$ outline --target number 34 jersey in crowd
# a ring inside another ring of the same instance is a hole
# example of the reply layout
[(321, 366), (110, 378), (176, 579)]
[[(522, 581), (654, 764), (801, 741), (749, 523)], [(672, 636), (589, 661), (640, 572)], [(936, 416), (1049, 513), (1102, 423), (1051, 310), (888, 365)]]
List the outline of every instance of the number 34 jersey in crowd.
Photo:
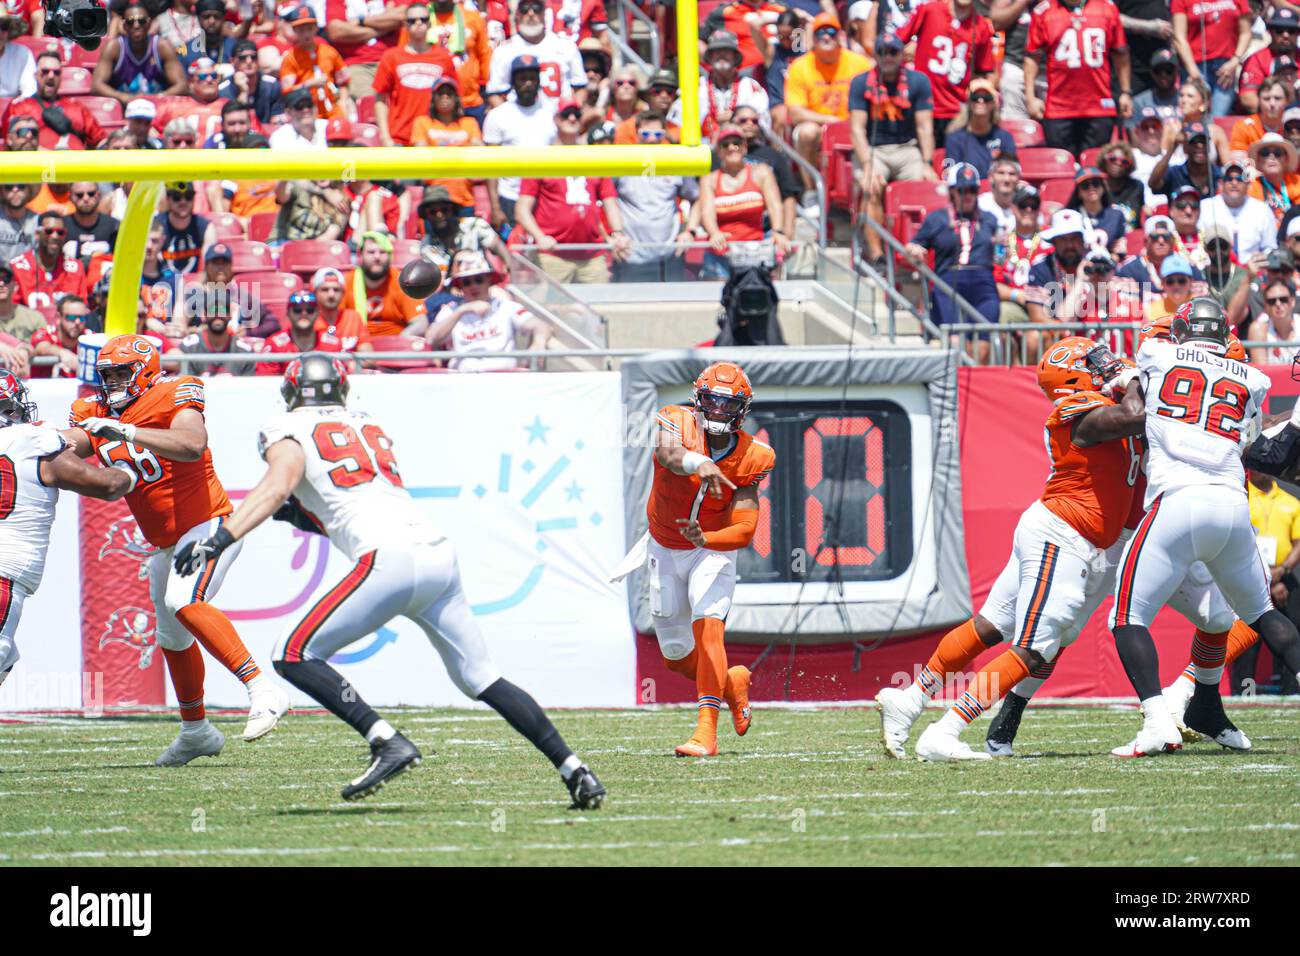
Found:
[[(132, 479), (132, 486), (125, 499), (145, 538), (157, 548), (170, 548), (186, 532), (216, 517), (230, 514), (233, 509), (214, 468), (210, 450), (205, 448), (200, 458), (190, 463), (163, 458), (136, 444), (89, 436), (94, 452), (104, 465), (123, 469)], [(73, 428), (89, 417), (116, 418), (141, 428), (169, 429), (176, 415), (187, 408), (204, 413), (204, 387), (202, 381), (189, 375), (160, 379), (118, 414), (96, 397), (76, 399), (69, 418)]]
[(1258, 436), (1263, 404), (1271, 381), (1261, 371), (1193, 344), (1168, 343), (1149, 339), (1138, 353), (1138, 366), (1146, 403), (1147, 481), (1146, 506), (1163, 493), (1190, 486), (1223, 485), (1245, 493), (1244, 471), (1240, 456), (1243, 447)]
[(389, 438), (382, 427), (367, 415), (338, 406), (308, 406), (276, 415), (265, 423), (259, 436), (259, 452), (264, 459), (272, 445), (287, 438), (298, 442), (305, 454), (305, 473), (292, 495), (314, 519), (332, 543), (353, 560), (378, 549), (440, 542), (445, 536), (434, 526), (404, 488)]

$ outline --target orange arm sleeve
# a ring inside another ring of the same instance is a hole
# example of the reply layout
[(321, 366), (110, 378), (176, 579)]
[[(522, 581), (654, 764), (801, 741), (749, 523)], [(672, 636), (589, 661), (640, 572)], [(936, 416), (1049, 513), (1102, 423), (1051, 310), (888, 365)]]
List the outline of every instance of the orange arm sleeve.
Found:
[(753, 508), (732, 512), (733, 524), (716, 531), (705, 532), (706, 547), (712, 550), (726, 551), (742, 549), (750, 544), (755, 533), (760, 510)]

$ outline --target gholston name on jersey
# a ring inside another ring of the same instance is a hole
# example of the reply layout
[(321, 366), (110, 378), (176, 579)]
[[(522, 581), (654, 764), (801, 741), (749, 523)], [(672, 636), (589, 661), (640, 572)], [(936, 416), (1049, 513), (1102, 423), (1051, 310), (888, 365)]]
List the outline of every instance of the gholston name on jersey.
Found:
[(1247, 373), (1247, 368), (1243, 363), (1219, 354), (1190, 345), (1175, 345), (1177, 362), (1190, 362), (1220, 368), (1236, 376), (1245, 377)]
[(122, 893), (82, 893), (77, 885), (73, 885), (68, 893), (55, 893), (51, 900), (50, 926), (68, 928), (129, 927), (136, 937), (151, 935), (152, 894), (146, 892)]

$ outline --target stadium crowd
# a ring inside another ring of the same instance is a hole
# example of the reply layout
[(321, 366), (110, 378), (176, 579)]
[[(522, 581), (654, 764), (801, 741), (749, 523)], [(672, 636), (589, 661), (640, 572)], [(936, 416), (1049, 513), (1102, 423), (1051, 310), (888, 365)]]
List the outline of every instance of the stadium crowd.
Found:
[[(781, 140), (831, 183), (840, 173), (849, 190), (830, 201), (861, 216), (865, 258), (882, 267), (888, 250), (871, 220), (895, 236), (990, 323), (1157, 319), (1198, 293), (1222, 301), (1244, 338), (1283, 343), (1293, 337), (1300, 230), (1300, 129), (1295, 56), (1300, 9), (1283, 0), (1259, 7), (1244, 0), (1025, 1), (790, 0), (739, 0), (701, 5), (701, 132), (715, 152), (714, 171), (702, 178), (437, 179), (425, 182), (173, 181), (149, 235), (139, 325), (174, 350), (203, 353), (442, 346), (481, 352), (545, 343), (545, 329), (505, 292), (504, 248), (526, 246), (547, 275), (566, 283), (729, 276), (734, 243), (768, 243), (778, 259), (789, 254), (797, 222), (825, 216), (813, 177), (768, 140)], [(647, 75), (618, 56), (603, 0), (443, 0), (410, 6), (375, 0), (316, 0), (273, 7), (262, 0), (113, 0), (109, 36), (94, 54), (45, 35), (40, 0), (5, 0), (0, 9), (0, 136), (6, 150), (525, 146), (675, 143), (681, 134), (677, 74), (669, 67)], [(130, 183), (0, 185), (0, 303), (0, 359), (23, 375), (33, 354), (59, 358), (36, 375), (71, 371), (77, 335), (98, 327)], [(451, 281), (424, 303), (406, 298), (395, 280), (402, 264), (422, 252), (437, 260)], [(939, 324), (970, 319), (936, 285), (932, 301)], [(1285, 360), (1295, 350), (1284, 344), (1254, 350), (1253, 360)], [(665, 63), (676, 59), (665, 9), (646, 7), (666, 29)], [(252, 362), (234, 369), (253, 374), (276, 366)], [(1044, 339), (1024, 333), (1032, 353)]]

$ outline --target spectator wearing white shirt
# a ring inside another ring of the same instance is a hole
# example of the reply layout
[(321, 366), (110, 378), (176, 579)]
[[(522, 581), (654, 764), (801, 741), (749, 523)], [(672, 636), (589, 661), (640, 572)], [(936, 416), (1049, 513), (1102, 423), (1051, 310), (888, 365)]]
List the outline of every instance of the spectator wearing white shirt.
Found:
[(547, 30), (545, 22), (546, 6), (544, 0), (520, 0), (515, 11), (517, 33), (493, 51), (486, 91), (489, 105), (494, 107), (505, 101), (511, 91), (514, 62), (521, 56), (532, 56), (538, 61), (540, 69), (539, 96), (554, 103), (571, 96), (582, 105), (586, 104), (588, 80), (581, 53), (573, 41)]
[(35, 96), (37, 87), (35, 62), (32, 52), (26, 47), (20, 44), (10, 42), (9, 25), (15, 18), (0, 18), (0, 97), (13, 98), (22, 98)]
[(991, 165), (989, 175), (990, 191), (979, 196), (978, 207), (994, 216), (998, 221), (1001, 231), (1009, 236), (1016, 231), (1017, 223), (1015, 212), (1012, 206), (1012, 200), (1019, 186), (1020, 166), (1017, 160), (1007, 155), (994, 160)]
[[(534, 55), (525, 54), (515, 57), (510, 66), (510, 86), (514, 96), (490, 110), (485, 117), (483, 132), (484, 144), (491, 146), (513, 146), (542, 147), (551, 145), (556, 137), (555, 117), (557, 101), (539, 96), (541, 64)], [(514, 223), (514, 208), (519, 196), (521, 179), (516, 176), (487, 180), (492, 226), (505, 234), (507, 226)]]
[(313, 147), (327, 148), (326, 129), (328, 120), (318, 118), (310, 89), (297, 88), (285, 97), (286, 109), (289, 122), (275, 130), (269, 138), (270, 149)]
[(1224, 166), (1218, 195), (1202, 204), (1198, 227), (1200, 231), (1216, 225), (1226, 227), (1235, 237), (1235, 254), (1240, 262), (1258, 253), (1266, 253), (1277, 247), (1277, 232), (1276, 219), (1268, 205), (1261, 200), (1248, 196), (1247, 164), (1240, 160), (1231, 160)]

